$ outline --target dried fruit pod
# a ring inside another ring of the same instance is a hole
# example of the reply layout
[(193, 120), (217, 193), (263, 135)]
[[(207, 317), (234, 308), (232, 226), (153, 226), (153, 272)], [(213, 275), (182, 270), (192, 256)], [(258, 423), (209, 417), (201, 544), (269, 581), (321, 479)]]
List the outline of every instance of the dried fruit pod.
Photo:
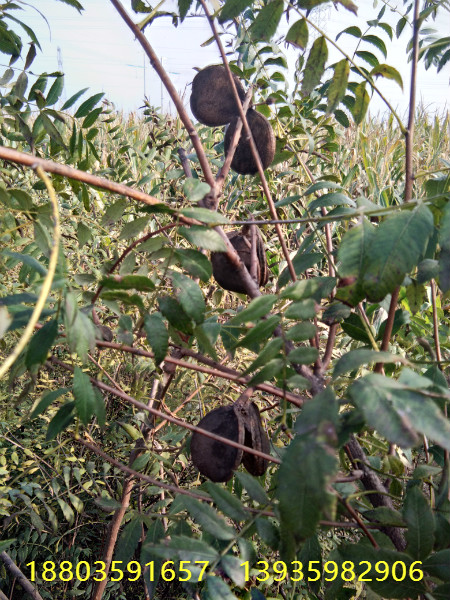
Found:
[[(240, 414), (243, 421), (245, 430), (244, 445), (256, 450), (270, 454), (270, 443), (266, 433), (262, 425), (259, 410), (254, 402), (239, 406), (235, 406), (235, 410)], [(268, 460), (250, 453), (243, 452), (242, 463), (248, 472), (255, 476), (261, 476), (266, 472), (268, 465)]]
[[(250, 108), (247, 113), (247, 120), (260, 157), (263, 169), (267, 169), (274, 159), (276, 143), (274, 133), (269, 121), (261, 114)], [(248, 140), (244, 129), (243, 129), (230, 167), (239, 174), (254, 174), (258, 172), (257, 166)], [(232, 138), (237, 122), (237, 116), (231, 120), (226, 131), (224, 145), (226, 155), (230, 147)]]
[[(211, 255), (213, 275), (219, 285), (224, 289), (238, 293), (247, 293), (240, 274), (235, 268), (225, 253), (218, 252)], [(252, 254), (251, 237), (251, 227), (245, 225), (240, 232), (229, 232), (227, 236), (249, 272), (251, 271), (251, 258)], [(263, 286), (267, 283), (269, 275), (266, 254), (261, 234), (258, 228), (254, 226), (256, 231), (257, 257), (257, 281), (259, 286)]]
[[(192, 92), (190, 100), (190, 104), (192, 112), (197, 119), (202, 123), (209, 126), (217, 126), (224, 125), (230, 122), (233, 117), (240, 113), (238, 108), (226, 70), (223, 65), (211, 65), (198, 72), (194, 78), (192, 84)], [(243, 101), (245, 97), (245, 92), (241, 83), (237, 76), (233, 74), (233, 79), (235, 83), (239, 97)]]
[(96, 338), (102, 340), (109, 342), (111, 342), (113, 338), (113, 334), (112, 330), (108, 327), (104, 325), (97, 325)]
[[(203, 475), (215, 482), (224, 482), (229, 480), (240, 463), (243, 455), (243, 451), (198, 433), (194, 432), (191, 439), (191, 457), (194, 464)], [(232, 405), (215, 409), (210, 412), (199, 422), (198, 427), (239, 443), (243, 443), (245, 434), (243, 422), (236, 413)]]

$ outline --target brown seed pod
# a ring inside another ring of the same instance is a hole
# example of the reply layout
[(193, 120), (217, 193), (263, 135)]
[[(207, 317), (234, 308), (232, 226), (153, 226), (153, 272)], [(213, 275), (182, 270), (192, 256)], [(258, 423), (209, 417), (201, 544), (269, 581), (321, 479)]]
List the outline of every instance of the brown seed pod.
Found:
[[(272, 127), (266, 117), (252, 109), (249, 109), (246, 116), (264, 169), (268, 168), (274, 159), (275, 151), (275, 138)], [(239, 174), (254, 174), (258, 172), (257, 166), (251, 150), (250, 144), (243, 129), (230, 167)], [(226, 130), (224, 143), (225, 155), (227, 154), (231, 144), (231, 140), (237, 123), (237, 116), (230, 123)]]
[[(243, 451), (198, 433), (194, 432), (191, 439), (191, 457), (194, 464), (203, 475), (215, 482), (224, 482), (229, 480), (240, 463), (243, 455)], [(232, 405), (215, 409), (210, 412), (199, 422), (198, 427), (242, 444), (245, 436), (243, 420), (236, 414)]]
[[(265, 453), (270, 454), (270, 442), (262, 426), (260, 414), (256, 404), (252, 402), (234, 408), (241, 414), (245, 429), (244, 444), (251, 448)], [(248, 472), (255, 476), (261, 476), (266, 472), (268, 465), (268, 460), (250, 453), (243, 452), (242, 463)]]
[[(226, 70), (223, 65), (211, 65), (198, 72), (194, 78), (192, 84), (192, 92), (190, 100), (190, 104), (192, 112), (197, 119), (202, 123), (209, 126), (217, 126), (224, 125), (230, 122), (233, 117), (239, 113), (238, 108)], [(237, 76), (233, 74), (233, 79), (235, 83), (239, 97), (243, 101), (245, 97), (245, 92), (241, 83)]]
[[(245, 293), (246, 291), (240, 274), (236, 269), (228, 258), (225, 253), (218, 252), (211, 255), (213, 275), (219, 285), (224, 289), (238, 293)], [(252, 254), (251, 237), (251, 228), (245, 225), (240, 232), (231, 232), (226, 235), (239, 255), (246, 268), (251, 272), (251, 258)], [(266, 254), (261, 234), (258, 228), (255, 226), (256, 231), (257, 259), (257, 281), (259, 286), (263, 286), (267, 283), (269, 275)]]
[(102, 340), (109, 342), (111, 342), (113, 338), (113, 334), (112, 330), (108, 327), (104, 325), (97, 325), (96, 338)]

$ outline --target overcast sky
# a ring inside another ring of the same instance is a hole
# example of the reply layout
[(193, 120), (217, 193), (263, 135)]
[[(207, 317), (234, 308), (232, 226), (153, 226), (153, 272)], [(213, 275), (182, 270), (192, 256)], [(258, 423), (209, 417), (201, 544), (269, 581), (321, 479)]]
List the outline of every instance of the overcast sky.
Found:
[[(34, 73), (58, 71), (61, 64), (66, 77), (64, 94), (66, 98), (82, 88), (89, 87), (89, 94), (103, 91), (118, 109), (126, 112), (138, 110), (145, 95), (154, 106), (170, 107), (168, 97), (139, 45), (108, 0), (81, 0), (86, 10), (80, 15), (75, 9), (54, 0), (31, 0), (31, 4), (44, 14), (49, 24), (35, 10), (17, 11), (16, 15), (34, 29), (42, 45), (42, 49), (32, 66)], [(190, 93), (189, 85), (195, 73), (193, 67), (201, 67), (220, 61), (214, 44), (200, 47), (211, 35), (207, 23), (202, 18), (187, 18), (181, 26), (174, 28), (169, 17), (155, 21), (146, 31), (147, 36), (188, 105)], [(403, 115), (406, 111), (410, 67), (406, 60), (405, 46), (411, 34), (406, 29), (400, 40), (389, 41), (379, 28), (375, 33), (385, 38), (388, 48), (387, 63), (393, 65), (401, 72), (405, 86), (404, 94), (394, 82), (382, 80), (380, 86), (391, 102)], [(355, 0), (360, 7), (358, 17), (341, 7), (336, 11), (332, 4), (320, 13), (319, 24), (334, 39), (337, 33), (355, 23), (365, 32), (367, 19), (374, 18), (383, 5), (379, 0), (375, 10), (372, 1)], [(448, 109), (450, 69), (449, 63), (438, 75), (433, 67), (428, 71), (419, 68), (418, 97), (431, 111)], [(448, 36), (450, 20), (448, 13), (442, 12), (441, 22), (431, 24), (443, 36)], [(356, 39), (345, 34), (338, 41), (348, 53), (353, 53)], [(388, 9), (383, 20), (395, 25), (399, 16)], [(372, 113), (385, 109), (377, 98), (371, 106)], [(290, 49), (288, 55), (290, 66), (294, 63), (298, 50)], [(342, 57), (331, 47), (329, 62), (338, 60)], [(129, 0), (123, 0), (123, 4), (131, 13)], [(402, 3), (392, 0), (391, 4), (402, 9)], [(366, 46), (367, 50), (374, 51), (374, 47)], [(286, 30), (285, 22), (281, 27)]]

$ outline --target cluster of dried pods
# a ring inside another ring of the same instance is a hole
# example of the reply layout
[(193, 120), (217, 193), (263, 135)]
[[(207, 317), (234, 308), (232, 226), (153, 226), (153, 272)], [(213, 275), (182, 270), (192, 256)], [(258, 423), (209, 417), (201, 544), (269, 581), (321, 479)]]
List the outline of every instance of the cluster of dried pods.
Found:
[[(226, 69), (223, 65), (211, 65), (198, 72), (192, 83), (192, 91), (190, 102), (192, 112), (200, 123), (210, 126), (219, 126), (228, 125), (225, 134), (224, 147), (227, 155), (239, 116), (239, 112), (236, 100), (232, 90)], [(263, 169), (267, 168), (273, 160), (275, 152), (275, 137), (270, 123), (264, 116), (249, 107), (246, 117), (262, 163)], [(256, 174), (258, 170), (248, 139), (244, 131), (242, 131), (231, 165), (232, 169), (240, 174)], [(233, 74), (233, 78), (241, 103), (245, 97), (245, 92), (241, 83), (237, 76)]]
[[(259, 286), (263, 286), (268, 282), (269, 272), (265, 250), (260, 230), (254, 225), (244, 225), (240, 232), (229, 232), (227, 236), (250, 274), (254, 273), (255, 280)], [(236, 270), (225, 253), (217, 252), (211, 255), (213, 275), (219, 285), (225, 289), (231, 291), (238, 293), (245, 293), (246, 289), (242, 280), (240, 273)], [(254, 229), (256, 235), (254, 236), (253, 241), (256, 245), (256, 257), (255, 271), (252, 267), (252, 228)]]
[[(228, 153), (239, 116), (237, 104), (224, 65), (212, 65), (200, 71), (193, 80), (190, 103), (193, 114), (202, 123), (209, 126), (220, 126), (228, 124), (225, 134), (225, 154)], [(257, 405), (246, 398), (237, 400), (233, 405), (217, 408), (209, 412), (197, 425), (202, 429), (267, 454), (271, 451), (269, 441), (262, 425)], [(267, 460), (195, 432), (191, 439), (191, 455), (193, 463), (203, 475), (215, 482), (224, 482), (229, 480), (241, 462), (252, 475), (259, 476), (264, 474), (268, 465)], [(267, 283), (269, 274), (266, 254), (261, 234), (257, 226), (252, 224), (243, 226), (241, 231), (227, 233), (228, 238), (249, 272), (261, 287)], [(275, 151), (275, 138), (269, 122), (264, 116), (249, 108), (247, 118), (264, 170), (271, 164)], [(238, 293), (245, 293), (246, 289), (240, 274), (234, 267), (225, 253), (217, 252), (211, 255), (213, 274), (220, 287)], [(254, 174), (258, 170), (247, 138), (242, 131), (231, 165), (232, 169), (241, 174)], [(233, 78), (241, 103), (246, 96), (240, 80), (233, 74)]]
[[(269, 440), (262, 426), (260, 415), (257, 405), (248, 399), (240, 400), (231, 405), (217, 408), (211, 411), (199, 422), (198, 427), (244, 445), (255, 450), (269, 454), (270, 450)], [(269, 462), (263, 458), (205, 436), (195, 431), (191, 440), (191, 455), (193, 463), (202, 474), (214, 482), (225, 482), (229, 480), (241, 462), (250, 474), (257, 476), (264, 475)]]

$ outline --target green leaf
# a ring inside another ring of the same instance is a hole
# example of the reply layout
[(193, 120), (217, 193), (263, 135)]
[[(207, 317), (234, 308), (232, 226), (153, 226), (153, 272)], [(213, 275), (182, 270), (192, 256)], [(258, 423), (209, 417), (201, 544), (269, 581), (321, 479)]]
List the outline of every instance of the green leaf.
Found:
[(414, 391), (394, 380), (377, 374), (371, 374), (354, 382), (349, 390), (353, 403), (362, 411), (367, 422), (389, 441), (406, 448), (416, 445), (420, 440), (420, 435), (425, 435), (446, 449), (450, 449), (450, 423), (444, 416), (434, 401), (421, 394), (420, 390)]
[(433, 589), (433, 594), (432, 596), (433, 600), (448, 600), (448, 599), (450, 595), (450, 583), (445, 583)]
[(328, 56), (328, 50), (326, 41), (324, 37), (321, 36), (315, 40), (310, 51), (304, 70), (302, 85), (302, 93), (308, 96), (320, 82), (322, 76), (325, 70), (325, 66)]
[(163, 321), (161, 313), (157, 312), (145, 315), (144, 322), (144, 328), (150, 345), (154, 354), (155, 364), (158, 365), (163, 361), (167, 353), (168, 349), (169, 335)]
[(267, 545), (274, 550), (278, 550), (280, 537), (278, 528), (274, 524), (272, 521), (267, 518), (259, 517), (256, 520), (256, 526), (258, 534), (264, 542)]
[(308, 10), (310, 10), (328, 1), (329, 0), (298, 0), (297, 2), (297, 6), (301, 9)]
[(337, 459), (333, 452), (309, 438), (305, 440), (298, 436), (290, 444), (283, 455), (282, 462), (279, 469), (276, 495), (279, 500), (279, 509), (282, 528), (292, 533), (297, 541), (307, 538), (314, 534), (324, 509), (330, 504), (330, 495), (327, 489), (328, 484), (337, 469)]
[(114, 559), (118, 561), (122, 561), (125, 565), (132, 559), (137, 548), (142, 534), (142, 520), (139, 518), (134, 518), (126, 524), (119, 538), (116, 548)]
[(95, 106), (103, 97), (105, 93), (97, 93), (86, 100), (80, 105), (75, 114), (75, 118), (81, 118), (86, 116), (92, 111)]
[(414, 486), (408, 489), (404, 503), (403, 510), (403, 516), (408, 527), (405, 531), (405, 536), (407, 543), (407, 552), (414, 558), (418, 560), (423, 560), (428, 557), (433, 548), (434, 540), (434, 521), (433, 514), (427, 500), (418, 487)]
[[(339, 547), (338, 551), (343, 560), (351, 561), (354, 565), (355, 572), (359, 577), (364, 569), (366, 572), (365, 576), (368, 581), (367, 585), (377, 594), (383, 598), (417, 598), (425, 591), (423, 578), (419, 581), (414, 581), (409, 578), (409, 573), (413, 560), (406, 554), (394, 550), (383, 548), (376, 549), (366, 543), (359, 542), (358, 544), (343, 544)], [(386, 562), (388, 576), (382, 581), (378, 581), (384, 577), (374, 568), (380, 560)], [(400, 582), (399, 579), (402, 575), (403, 567), (406, 572), (405, 578)], [(397, 579), (393, 577), (394, 568), (393, 567), (396, 562), (396, 567), (395, 571)], [(415, 565), (416, 568), (422, 569), (422, 565)], [(370, 569), (367, 573), (367, 571), (370, 565)]]
[[(190, 202), (195, 203), (201, 201), (206, 195), (210, 193), (211, 189), (210, 185), (197, 179), (191, 178), (187, 178), (184, 184), (183, 189), (184, 193), (186, 197)], [(212, 212), (207, 209), (203, 208), (202, 210), (206, 213), (207, 212)]]
[(181, 305), (176, 299), (169, 296), (165, 296), (157, 299), (161, 313), (165, 316), (171, 325), (182, 332), (190, 335), (192, 332), (192, 323), (190, 319), (186, 314)]
[(97, 120), (100, 115), (102, 114), (103, 109), (104, 108), (100, 107), (98, 108), (93, 110), (87, 115), (83, 121), (82, 126), (81, 124), (82, 129), (87, 129), (91, 127)]
[(332, 424), (335, 429), (339, 426), (339, 406), (332, 388), (327, 387), (304, 405), (301, 413), (295, 422), (294, 429), (297, 434), (302, 435), (308, 435), (318, 430), (319, 426), (323, 423)]
[(76, 102), (89, 88), (84, 88), (73, 95), (65, 102), (61, 109), (62, 111), (66, 110), (75, 104)]
[(241, 566), (242, 562), (242, 558), (230, 554), (226, 554), (220, 561), (220, 565), (223, 569), (228, 577), (232, 580), (235, 585), (239, 587), (245, 587), (246, 583), (245, 576), (245, 571), (243, 566)]
[(255, 370), (261, 366), (265, 365), (273, 358), (278, 355), (283, 345), (283, 340), (280, 338), (274, 338), (268, 342), (259, 353), (257, 357), (246, 370), (243, 375), (246, 375)]
[(344, 97), (347, 87), (350, 70), (350, 65), (347, 59), (343, 59), (335, 65), (333, 78), (327, 91), (327, 112), (330, 113), (334, 111)]
[(366, 89), (366, 82), (364, 81), (357, 85), (355, 92), (355, 101), (354, 105), (351, 110), (354, 121), (356, 125), (359, 125), (363, 120), (366, 114), (370, 99), (369, 95)]
[(183, 22), (186, 16), (193, 1), (194, 0), (178, 0), (178, 5), (180, 17), (181, 22)]
[(316, 315), (316, 302), (311, 298), (292, 303), (287, 309), (284, 315), (287, 319), (305, 320), (314, 318)]
[(206, 307), (204, 297), (199, 285), (191, 279), (181, 273), (171, 271), (170, 275), (175, 286), (180, 290), (177, 295), (179, 301), (185, 313), (190, 317), (198, 324), (203, 323)]
[(77, 228), (77, 236), (79, 247), (82, 248), (88, 241), (92, 239), (92, 232), (91, 228), (86, 225), (85, 223), (81, 222), (79, 222)]
[(357, 38), (361, 38), (362, 36), (362, 32), (359, 27), (355, 26), (351, 26), (338, 33), (336, 37), (336, 42), (342, 34), (347, 34)]
[(209, 320), (195, 327), (193, 332), (199, 345), (199, 351), (210, 356), (216, 361), (219, 360), (216, 352), (215, 345), (218, 336), (222, 326), (219, 323)]
[(195, 539), (182, 535), (172, 535), (168, 545), (164, 547), (156, 547), (148, 544), (148, 550), (157, 555), (172, 561), (175, 554), (177, 556), (182, 560), (188, 560), (192, 561), (199, 560), (207, 560), (213, 562), (218, 558), (218, 554), (216, 550), (204, 541)]
[(254, 321), (268, 314), (268, 313), (272, 308), (277, 299), (277, 296), (273, 294), (267, 294), (253, 299), (245, 309), (241, 311), (229, 321), (230, 324), (235, 325), (252, 321)]
[(337, 0), (337, 3), (340, 4), (345, 7), (348, 11), (353, 12), (356, 16), (357, 14), (358, 6), (350, 0)]
[(308, 340), (314, 338), (317, 331), (317, 329), (315, 325), (309, 322), (304, 322), (296, 325), (285, 331), (285, 336), (287, 340), (299, 342)]
[(284, 0), (270, 0), (258, 13), (255, 20), (251, 25), (249, 30), (250, 34), (255, 41), (265, 40), (269, 41), (276, 31), (282, 15), (284, 7)]
[(75, 367), (74, 373), (73, 390), (75, 401), (75, 406), (79, 417), (84, 425), (88, 424), (95, 410), (96, 402), (94, 389), (88, 375), (82, 371), (79, 367)]
[(268, 497), (264, 489), (261, 485), (258, 480), (247, 473), (237, 471), (234, 476), (236, 477), (247, 492), (250, 498), (262, 505), (266, 505), (270, 502)]
[(220, 577), (214, 576), (208, 576), (206, 580), (206, 591), (205, 600), (238, 600), (236, 596), (232, 593), (230, 587)]
[(292, 350), (289, 354), (288, 357), (289, 362), (296, 364), (312, 364), (317, 360), (318, 356), (318, 352), (317, 348), (311, 347), (301, 347)]
[[(300, 249), (299, 251), (293, 259), (292, 262), (296, 275), (299, 275), (305, 271), (313, 266), (323, 258), (323, 254), (315, 252), (310, 252), (306, 253)], [(278, 286), (282, 287), (292, 280), (290, 273), (287, 266), (282, 272), (278, 280)]]
[(281, 297), (290, 299), (296, 301), (311, 297), (318, 301), (323, 298), (328, 296), (336, 285), (336, 279), (333, 277), (316, 277), (312, 279), (302, 280), (290, 285), (282, 292)]
[(149, 216), (137, 218), (130, 222), (126, 223), (119, 235), (119, 239), (126, 240), (138, 236), (141, 232), (145, 230), (149, 223)]
[(65, 394), (69, 391), (69, 388), (60, 388), (60, 389), (49, 392), (43, 395), (41, 399), (33, 409), (30, 415), (30, 419), (33, 419), (46, 410), (46, 408), (52, 404), (57, 398)]
[(191, 249), (177, 249), (176, 254), (180, 260), (181, 266), (193, 276), (198, 278), (205, 283), (208, 282), (212, 274), (212, 268), (211, 263), (206, 256), (197, 250)]
[(293, 24), (286, 35), (285, 40), (289, 43), (295, 46), (304, 50), (307, 47), (309, 34), (306, 20), (303, 18)]
[(221, 214), (217, 212), (204, 208), (198, 207), (193, 208), (186, 208), (181, 210), (179, 213), (189, 218), (195, 219), (208, 224), (218, 225), (225, 224), (229, 224), (229, 219)]
[(129, 206), (129, 202), (125, 198), (121, 198), (114, 203), (108, 206), (103, 217), (101, 222), (104, 227), (108, 227), (113, 224), (117, 222), (122, 216), (125, 210)]
[(235, 533), (233, 529), (227, 525), (223, 518), (216, 512), (216, 510), (207, 504), (190, 497), (184, 497), (183, 503), (196, 522), (201, 526), (203, 530), (208, 532), (215, 538), (222, 540), (230, 540), (235, 537)]
[(9, 539), (1, 540), (0, 543), (0, 553), (6, 551), (11, 545), (17, 541), (16, 538), (12, 538), (14, 539)]
[(423, 569), (427, 571), (431, 577), (436, 577), (443, 581), (450, 581), (450, 549), (444, 549), (429, 556), (423, 563)]
[(71, 424), (74, 419), (74, 414), (75, 402), (72, 401), (67, 403), (60, 407), (60, 408), (56, 414), (52, 419), (49, 424), (47, 429), (46, 440), (47, 441), (53, 440), (59, 433), (65, 429)]
[(64, 76), (60, 74), (55, 80), (50, 89), (46, 99), (46, 106), (53, 106), (59, 99), (61, 95), (64, 88)]
[(29, 255), (15, 252), (7, 250), (3, 250), (0, 254), (11, 257), (19, 262), (22, 262), (29, 267), (35, 271), (40, 275), (45, 276), (47, 273), (47, 269), (37, 260), (33, 257)]
[(380, 506), (373, 509), (364, 511), (364, 517), (371, 521), (375, 521), (384, 524), (394, 526), (404, 527), (405, 523), (399, 511), (384, 506)]
[(58, 334), (58, 323), (56, 319), (46, 322), (41, 329), (34, 334), (30, 341), (25, 359), (25, 363), (28, 369), (35, 364), (42, 364), (45, 362), (48, 353)]
[(403, 91), (403, 81), (401, 76), (399, 72), (393, 67), (386, 64), (378, 64), (370, 73), (371, 76), (381, 76), (388, 79), (394, 80), (401, 88)]
[(361, 39), (373, 45), (378, 49), (381, 51), (385, 58), (386, 58), (387, 54), (387, 51), (386, 46), (383, 40), (377, 36), (370, 34), (366, 35), (364, 35)]
[(227, 20), (231, 20), (238, 16), (248, 7), (252, 4), (251, 0), (226, 0), (226, 1), (220, 12), (219, 17), (219, 22), (222, 23), (226, 22)]
[(225, 243), (216, 231), (200, 226), (191, 226), (188, 228), (183, 226), (179, 227), (178, 232), (190, 242), (194, 245), (200, 247), (216, 252), (223, 252), (227, 250)]
[(246, 334), (236, 345), (236, 347), (243, 346), (248, 347), (267, 339), (271, 336), (274, 330), (278, 325), (280, 321), (280, 315), (274, 315), (259, 323)]
[(210, 481), (207, 481), (206, 486), (207, 490), (217, 506), (222, 512), (235, 521), (242, 521), (247, 518), (247, 514), (241, 501), (237, 497), (236, 495), (232, 494), (226, 489), (219, 485)]
[(366, 62), (372, 67), (376, 67), (380, 64), (378, 58), (371, 52), (364, 50), (359, 50), (355, 52), (356, 56), (357, 56)]
[(365, 364), (380, 363), (408, 362), (401, 356), (392, 354), (388, 352), (379, 352), (371, 349), (359, 348), (361, 349), (352, 350), (345, 354), (336, 362), (333, 373), (333, 379), (335, 379), (343, 374), (354, 370)]
[(428, 241), (434, 230), (433, 216), (429, 208), (422, 204), (411, 211), (403, 211), (388, 218), (381, 223), (372, 239), (368, 253), (370, 259), (364, 274), (364, 289), (369, 299), (374, 302), (380, 301), (389, 293), (393, 292), (396, 287), (402, 283), (405, 275), (415, 267), (425, 252)]
[(66, 296), (64, 320), (68, 345), (71, 352), (76, 352), (82, 361), (86, 363), (87, 357), (87, 353), (95, 348), (95, 328), (91, 320), (83, 312), (79, 311), (76, 303), (76, 299), (73, 293), (68, 293)]
[(135, 289), (138, 291), (147, 292), (155, 290), (155, 284), (148, 277), (140, 275), (118, 275), (116, 276), (112, 276), (106, 277), (101, 280), (101, 285), (106, 289), (117, 289), (124, 290)]
[(444, 208), (440, 224), (439, 238), (439, 242), (441, 249), (439, 260), (439, 285), (442, 291), (446, 294), (450, 289), (450, 202), (447, 202)]
[(276, 358), (271, 360), (257, 373), (252, 377), (249, 383), (249, 386), (253, 386), (265, 381), (269, 381), (282, 372), (285, 367), (285, 360), (280, 358)]
[(60, 133), (54, 124), (48, 116), (43, 112), (39, 114), (41, 121), (45, 130), (50, 137), (56, 144), (65, 148), (66, 146), (64, 141)]

